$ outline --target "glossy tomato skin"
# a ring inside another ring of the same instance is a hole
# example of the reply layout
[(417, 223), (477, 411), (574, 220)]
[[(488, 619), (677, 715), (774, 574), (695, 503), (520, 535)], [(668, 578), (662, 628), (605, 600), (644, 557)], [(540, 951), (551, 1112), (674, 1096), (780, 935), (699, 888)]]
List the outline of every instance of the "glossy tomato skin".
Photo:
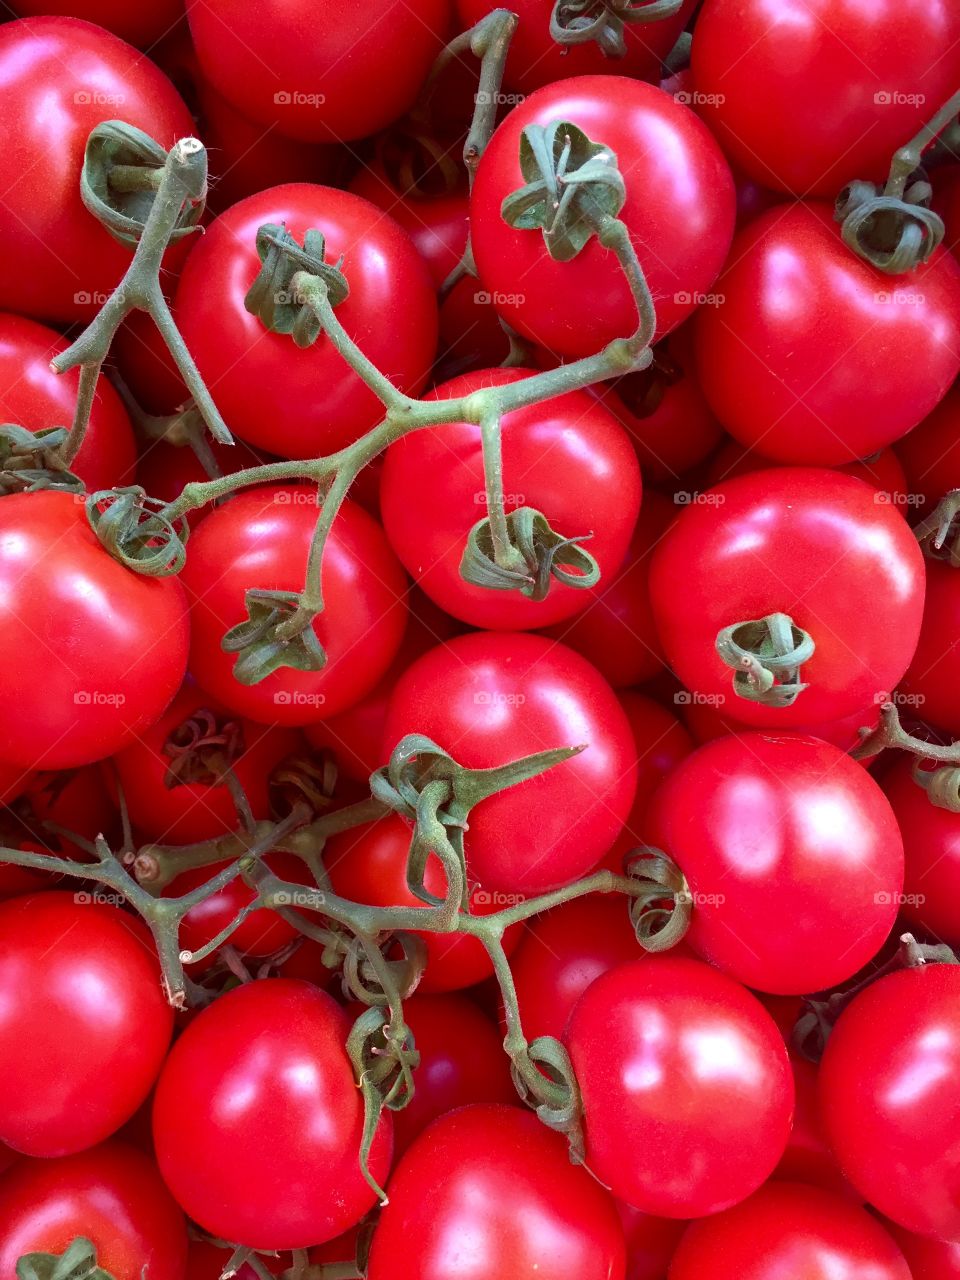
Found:
[[(4, 84), (7, 107), (1, 131), (3, 161), (0, 168), (5, 194), (0, 216), (0, 238), (16, 250), (8, 254), (0, 284), (0, 308), (50, 321), (67, 323), (92, 316), (119, 282), (130, 260), (130, 249), (117, 243), (81, 203), (79, 182), (87, 136), (98, 123), (118, 117), (140, 128), (166, 149), (194, 131), (192, 118), (170, 82), (151, 62), (109, 32), (72, 17), (38, 17), (5, 24), (0, 30), (0, 80)], [(54, 140), (50, 135), (50, 120), (57, 120)]]
[[(569, 1017), (565, 1037), (584, 1104), (587, 1163), (594, 1173), (618, 1198), (643, 1211), (665, 1217), (696, 1217), (717, 1212), (751, 1195), (775, 1168), (788, 1139), (794, 1102), (793, 1082), (786, 1049), (775, 1024), (753, 995), (712, 967), (684, 957), (652, 956), (612, 969), (589, 986)], [(722, 1073), (715, 1069), (720, 1054), (726, 1066)]]
[(15, 11), (22, 16), (58, 15), (79, 18), (106, 29), (123, 40), (140, 48), (150, 50), (152, 45), (182, 21), (184, 14), (183, 0), (151, 0), (148, 4), (130, 5), (121, 0), (16, 0)]
[[(350, 1021), (331, 997), (303, 981), (267, 978), (235, 989), (204, 1010), (182, 1034), (163, 1068), (154, 1101), (154, 1136), (160, 1173), (185, 1211), (212, 1235), (266, 1250), (298, 1248), (333, 1238), (362, 1217), (376, 1200), (358, 1168), (363, 1107), (344, 1048)], [(382, 1184), (389, 1169), (392, 1144), (391, 1120), (385, 1115), (370, 1158), (371, 1172)], [(285, 1193), (267, 1202), (249, 1195), (251, 1185), (284, 1187)]]
[[(549, 257), (540, 231), (508, 228), (499, 214), (503, 199), (525, 183), (519, 167), (520, 136), (526, 125), (568, 120), (614, 152), (628, 192), (620, 216), (630, 230), (657, 307), (657, 334), (663, 336), (689, 314), (714, 282), (729, 249), (735, 217), (735, 193), (731, 172), (711, 135), (692, 112), (653, 86), (621, 76), (579, 76), (538, 90), (506, 115), (482, 157), (471, 197), (471, 239), (480, 281), (491, 294), (502, 316), (522, 335), (558, 354), (574, 358), (591, 354), (613, 339), (629, 336), (637, 326), (636, 308), (616, 259), (593, 238), (573, 261), (557, 262)], [(585, 307), (591, 323), (583, 324)]]
[(78, 1237), (85, 1237), (96, 1247), (98, 1265), (118, 1280), (140, 1280), (145, 1271), (153, 1280), (182, 1280), (187, 1256), (187, 1236), (184, 1218), (148, 1157), (122, 1142), (111, 1142), (56, 1160), (21, 1160), (0, 1181), (0, 1275), (14, 1277), (17, 1259), (30, 1252), (62, 1253)]
[(924, 789), (913, 779), (913, 757), (904, 757), (895, 763), (883, 779), (883, 786), (903, 835), (905, 856), (905, 875), (902, 902), (902, 913), (906, 923), (953, 947), (960, 945), (960, 815), (933, 804)]
[[(833, 721), (883, 701), (897, 686), (912, 657), (920, 628), (924, 589), (924, 561), (906, 521), (892, 505), (877, 502), (875, 491), (853, 478), (825, 470), (793, 467), (754, 473), (721, 484), (684, 509), (658, 547), (650, 572), (651, 600), (668, 663), (696, 698), (710, 700), (730, 719), (761, 727), (796, 728)], [(801, 677), (809, 685), (789, 707), (766, 707), (733, 694), (732, 673), (715, 653), (716, 636), (723, 627), (775, 613), (784, 612), (813, 637), (816, 648)]]
[(536, 1117), (515, 1107), (479, 1105), (462, 1108), (435, 1121), (415, 1142), (397, 1167), (389, 1187), (390, 1200), (379, 1219), (370, 1256), (368, 1280), (394, 1280), (398, 1258), (403, 1258), (405, 1280), (457, 1280), (469, 1274), (503, 1277), (534, 1275), (545, 1280), (624, 1280), (624, 1244), (622, 1231), (611, 1198), (583, 1170), (570, 1164), (562, 1137), (544, 1127)]
[(387, 717), (383, 747), (388, 754), (406, 733), (424, 733), (467, 768), (490, 768), (554, 747), (588, 744), (585, 750), (535, 778), (484, 800), (472, 811), (465, 845), (468, 869), (487, 889), (511, 893), (536, 893), (566, 883), (590, 871), (614, 841), (629, 811), (636, 785), (635, 749), (629, 724), (610, 687), (589, 663), (565, 647), (541, 637), (517, 633), (471, 633), (430, 651), (411, 666), (396, 684)]
[(55, 891), (11, 899), (0, 906), (0, 932), (4, 942), (0, 959), (0, 1140), (24, 1154), (47, 1157), (73, 1154), (110, 1136), (135, 1112), (146, 1096), (162, 1064), (172, 1035), (173, 1014), (161, 991), (159, 966), (147, 929), (133, 916), (89, 899), (91, 894)]
[[(708, 0), (699, 16), (692, 58), (693, 79), (702, 102), (700, 111), (734, 161), (759, 183), (804, 197), (813, 194), (833, 199), (845, 184), (855, 179), (884, 181), (892, 153), (911, 138), (952, 93), (960, 70), (960, 15), (951, 4), (915, 1), (866, 9), (856, 0), (833, 4), (823, 0)], [(930, 46), (945, 50), (942, 60), (930, 61)]]
[(670, 1265), (670, 1280), (715, 1280), (734, 1275), (743, 1280), (777, 1280), (787, 1276), (813, 1280), (912, 1280), (909, 1267), (891, 1237), (870, 1214), (824, 1190), (796, 1183), (773, 1181), (740, 1204), (719, 1215), (692, 1224), (683, 1237)]
[[(447, 612), (476, 627), (516, 630), (545, 626), (573, 616), (588, 605), (588, 593), (552, 580), (545, 600), (533, 601), (516, 591), (500, 591), (465, 583), (459, 569), (471, 527), (487, 514), (480, 426), (455, 423), (409, 434), (388, 449), (381, 484), (381, 512), (388, 537), (405, 566), (428, 596)], [(641, 504), (641, 475), (626, 433), (614, 418), (584, 392), (573, 392), (505, 415), (502, 442), (505, 510), (526, 506), (543, 512), (552, 528), (567, 537), (590, 535), (587, 546), (600, 565), (602, 576), (612, 576), (624, 558)], [(514, 368), (485, 370), (464, 375), (438, 387), (427, 398), (461, 398), (483, 388), (513, 384), (531, 372)], [(411, 496), (427, 484), (444, 496), (426, 510), (411, 504)]]
[(382, 419), (382, 404), (342, 360), (324, 335), (306, 350), (297, 347), (290, 336), (270, 332), (244, 306), (244, 298), (261, 267), (254, 243), (261, 224), (282, 224), (301, 243), (307, 229), (319, 229), (325, 237), (325, 259), (333, 264), (341, 257), (351, 293), (337, 308), (337, 318), (367, 357), (403, 391), (413, 395), (423, 386), (433, 361), (437, 334), (436, 301), (428, 273), (414, 245), (390, 216), (352, 193), (312, 184), (292, 183), (252, 195), (221, 214), (209, 227), (187, 260), (174, 298), (178, 325), (217, 404), (231, 428), (248, 443), (285, 457), (302, 458), (333, 452), (354, 440)]
[(358, 506), (347, 499), (334, 520), (323, 558), (322, 583), (325, 610), (312, 624), (328, 659), (320, 672), (298, 672), (283, 667), (253, 686), (241, 685), (233, 675), (234, 657), (219, 648), (223, 634), (246, 618), (245, 593), (252, 587), (301, 592), (317, 511), (315, 490), (296, 486), (255, 488), (240, 494), (205, 518), (191, 539), (187, 564), (181, 576), (191, 602), (192, 647), (189, 667), (199, 686), (235, 713), (259, 722), (298, 725), (330, 716), (358, 701), (386, 672), (400, 645), (406, 621), (406, 579), (379, 525)]
[(926, 559), (926, 592), (922, 626), (913, 659), (898, 689), (907, 701), (924, 719), (953, 735), (960, 733), (960, 667), (956, 650), (957, 625), (960, 620), (960, 573), (947, 561)]
[(952, 965), (929, 964), (887, 975), (864, 990), (843, 1012), (830, 1036), (820, 1069), (821, 1110), (832, 1148), (846, 1177), (873, 1206), (908, 1230), (941, 1239), (960, 1239), (960, 986), (960, 969)]
[(950, 489), (960, 487), (960, 387), (953, 387), (924, 420), (896, 444), (896, 451), (905, 469), (910, 497), (910, 510), (918, 515), (927, 514)]
[[(868, 458), (840, 465), (836, 469), (854, 477), (873, 487), (907, 517), (914, 505), (908, 494), (908, 485), (903, 466), (893, 448), (887, 447)], [(745, 448), (732, 440), (727, 440), (711, 458), (705, 481), (711, 487), (738, 476), (784, 464), (778, 464), (756, 452)]]
[(717, 305), (702, 307), (695, 321), (695, 347), (701, 387), (717, 418), (740, 443), (779, 461), (808, 465), (833, 465), (865, 457), (903, 436), (937, 405), (960, 370), (960, 265), (943, 249), (907, 277), (893, 279), (853, 254), (844, 244), (829, 204), (798, 204), (770, 209), (737, 235), (727, 267), (716, 283)]
[[(158, 718), (183, 680), (188, 642), (186, 601), (182, 587), (174, 578), (150, 579), (127, 569), (109, 555), (89, 527), (83, 504), (72, 494), (52, 490), (6, 496), (0, 509), (0, 651), (5, 655), (0, 700), (18, 711), (0, 727), (0, 757), (7, 762), (50, 770), (85, 764), (112, 754)], [(42, 682), (24, 659), (31, 652), (43, 666)]]

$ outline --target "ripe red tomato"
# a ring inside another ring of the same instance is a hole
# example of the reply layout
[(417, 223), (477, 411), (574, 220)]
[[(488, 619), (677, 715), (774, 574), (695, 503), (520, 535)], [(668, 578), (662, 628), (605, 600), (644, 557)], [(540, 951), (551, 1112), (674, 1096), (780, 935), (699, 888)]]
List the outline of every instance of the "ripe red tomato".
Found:
[(909, 1266), (912, 1280), (960, 1280), (960, 1242), (952, 1243), (932, 1240), (907, 1231), (888, 1220), (884, 1220), (884, 1225), (901, 1250)]
[(636, 753), (629, 724), (610, 687), (589, 663), (571, 650), (539, 636), (505, 633), (472, 633), (452, 640), (419, 658), (398, 681), (388, 711), (383, 748), (388, 752), (408, 733), (424, 733), (467, 768), (492, 768), (547, 749), (588, 744), (584, 751), (531, 780), (486, 799), (471, 812), (465, 845), (469, 869), (488, 890), (529, 894), (564, 884), (591, 870), (613, 842), (630, 810), (636, 783)]
[(871, 1204), (897, 1223), (917, 1233), (943, 1239), (960, 1239), (960, 969), (951, 965), (927, 964), (886, 975), (863, 991), (843, 1012), (830, 1036), (820, 1069), (820, 1108), (831, 1145), (846, 1177)]
[[(906, 517), (912, 504), (908, 495), (908, 486), (903, 466), (893, 448), (887, 447), (865, 459), (843, 464), (835, 469), (859, 479), (875, 488)], [(789, 464), (778, 463), (740, 445), (735, 441), (729, 440), (712, 456), (706, 477), (706, 484), (712, 487), (727, 480), (756, 471)]]
[(924, 515), (951, 489), (960, 487), (960, 386), (951, 389), (930, 414), (913, 430), (896, 443), (896, 451), (906, 473), (910, 498), (910, 509)]
[(769, 210), (738, 234), (726, 269), (716, 283), (717, 304), (701, 308), (695, 323), (696, 356), (702, 390), (721, 423), (742, 444), (779, 461), (830, 466), (865, 457), (904, 435), (941, 401), (960, 369), (960, 266), (945, 249), (906, 277), (891, 278), (853, 254), (844, 244), (828, 204), (799, 204)]
[(642, 1211), (665, 1217), (694, 1217), (717, 1212), (747, 1197), (770, 1175), (782, 1154), (789, 1134), (795, 1094), (786, 1050), (775, 1023), (752, 994), (710, 966), (682, 957), (650, 956), (607, 972), (589, 986), (569, 1017), (565, 1037), (583, 1100), (588, 1166), (613, 1194)]
[(317, 517), (316, 490), (302, 486), (270, 487), (247, 490), (206, 516), (190, 541), (187, 563), (181, 576), (191, 601), (191, 671), (200, 686), (234, 712), (263, 723), (302, 724), (334, 714), (357, 702), (385, 674), (399, 647), (406, 621), (405, 578), (380, 527), (362, 508), (346, 500), (334, 521), (323, 559), (322, 582), (325, 611), (312, 623), (328, 660), (319, 672), (302, 672), (283, 667), (252, 686), (242, 685), (233, 676), (234, 655), (221, 651), (221, 636), (246, 618), (245, 592), (252, 587), (301, 592), (310, 544)]
[(904, 920), (910, 925), (952, 946), (960, 946), (960, 815), (933, 804), (925, 791), (913, 778), (913, 757), (906, 756), (898, 760), (883, 778), (883, 786), (903, 835), (905, 858), (905, 875), (901, 907)]
[(629, 229), (657, 309), (657, 332), (662, 337), (692, 311), (715, 280), (729, 249), (736, 212), (733, 179), (718, 146), (694, 113), (651, 85), (622, 76), (580, 76), (541, 88), (507, 114), (482, 156), (471, 198), (471, 240), (480, 280), (502, 315), (520, 334), (562, 356), (579, 357), (594, 353), (610, 340), (631, 335), (637, 324), (636, 307), (616, 258), (594, 238), (574, 260), (560, 263), (549, 256), (540, 231), (516, 230), (504, 224), (499, 212), (504, 198), (525, 184), (519, 165), (520, 136), (526, 125), (568, 121), (578, 126), (593, 142), (605, 144), (615, 153), (628, 190), (620, 216)]
[[(17, 712), (6, 717), (0, 732), (0, 758), (9, 763), (50, 770), (85, 764), (114, 753), (158, 718), (182, 682), (187, 657), (188, 627), (185, 595), (175, 578), (151, 579), (127, 569), (108, 555), (89, 526), (82, 501), (67, 492), (47, 491), (6, 496), (0, 507), (0, 651), (4, 656), (0, 701)], [(32, 652), (43, 665), (42, 680), (24, 668), (24, 655)]]
[(183, 0), (151, 0), (147, 3), (132, 6), (121, 0), (16, 0), (15, 9), (20, 16), (56, 15), (80, 18), (104, 28), (132, 44), (148, 50), (181, 21), (184, 13)]
[(405, 1273), (420, 1280), (462, 1280), (466, 1275), (508, 1277), (537, 1276), (539, 1280), (621, 1280), (624, 1273), (624, 1240), (612, 1200), (584, 1169), (570, 1165), (562, 1136), (545, 1128), (532, 1114), (509, 1106), (475, 1105), (459, 1109), (432, 1123), (402, 1159), (389, 1185), (390, 1200), (379, 1219), (370, 1256), (368, 1280), (395, 1280), (398, 1258), (404, 1258)]
[(739, 1280), (778, 1280), (785, 1276), (816, 1280), (911, 1280), (909, 1269), (899, 1249), (881, 1225), (864, 1210), (822, 1189), (789, 1182), (772, 1182), (745, 1201), (715, 1217), (692, 1224), (683, 1237), (670, 1265), (670, 1280), (720, 1280), (735, 1274)]
[[(154, 1137), (160, 1171), (181, 1206), (206, 1232), (263, 1250), (298, 1248), (331, 1239), (360, 1219), (376, 1199), (360, 1173), (359, 1155), (364, 1108), (344, 1047), (350, 1022), (332, 997), (304, 982), (282, 979), (253, 981), (222, 996), (189, 1025), (168, 1057), (157, 1086), (154, 1105)], [(369, 1166), (381, 1185), (389, 1168), (392, 1143), (391, 1120), (385, 1115), (375, 1141)], [(267, 1198), (249, 1194), (255, 1186), (283, 1188), (283, 1193)]]
[(0, 905), (0, 1115), (0, 1141), (25, 1154), (48, 1157), (73, 1154), (110, 1136), (137, 1110), (154, 1082), (170, 1042), (174, 1016), (161, 991), (159, 966), (146, 928), (132, 916), (90, 899), (91, 894), (54, 891), (12, 899)]
[(381, 210), (349, 192), (304, 183), (276, 187), (242, 200), (214, 221), (188, 258), (175, 295), (176, 319), (201, 373), (230, 428), (249, 443), (285, 457), (312, 457), (344, 447), (383, 418), (383, 406), (322, 335), (310, 349), (298, 349), (290, 336), (272, 333), (244, 307), (244, 298), (261, 267), (254, 243), (261, 224), (282, 224), (301, 243), (307, 229), (319, 229), (325, 237), (325, 260), (334, 264), (342, 254), (350, 294), (337, 308), (337, 318), (363, 351), (404, 393), (416, 394), (426, 381), (435, 353), (437, 333), (436, 301), (427, 270), (405, 232)]
[[(852, 179), (885, 180), (892, 153), (916, 134), (953, 91), (960, 74), (960, 13), (948, 4), (929, 5), (919, 0), (867, 10), (856, 0), (707, 0), (698, 19), (692, 54), (692, 69), (702, 114), (734, 161), (759, 183), (803, 196), (814, 194), (832, 198)], [(930, 59), (929, 48), (943, 50), (942, 58)]]
[(687, 1226), (686, 1221), (661, 1218), (643, 1213), (617, 1200), (617, 1207), (625, 1233), (627, 1245), (627, 1270), (625, 1280), (664, 1280), (670, 1261)]
[(960, 619), (960, 572), (946, 560), (926, 560), (926, 593), (921, 630), (913, 659), (899, 687), (899, 691), (906, 700), (904, 706), (912, 706), (923, 719), (953, 734), (960, 733), (960, 689), (957, 684), (960, 671), (956, 649), (957, 626)]
[[(707, 697), (726, 717), (752, 725), (791, 728), (834, 721), (883, 700), (896, 688), (912, 657), (920, 630), (924, 585), (924, 560), (906, 522), (893, 506), (876, 502), (876, 492), (853, 478), (830, 471), (791, 467), (755, 473), (718, 485), (684, 510), (661, 541), (651, 565), (650, 588), (655, 617), (668, 663), (697, 698)], [(789, 707), (769, 707), (732, 694), (733, 673), (715, 652), (717, 632), (738, 622), (759, 619), (777, 611), (787, 614), (814, 639), (816, 650), (801, 671), (808, 686)]]
[[(458, 422), (409, 434), (388, 449), (381, 484), (381, 512), (387, 534), (402, 562), (428, 596), (453, 616), (478, 627), (511, 630), (537, 628), (569, 618), (588, 606), (588, 593), (552, 580), (545, 600), (535, 602), (515, 591), (494, 590), (466, 583), (459, 571), (470, 528), (488, 514), (480, 426)], [(527, 505), (543, 513), (553, 529), (566, 537), (591, 535), (585, 545), (601, 566), (601, 574), (612, 578), (626, 553), (640, 507), (641, 476), (626, 433), (610, 414), (583, 392), (575, 392), (504, 415), (502, 440), (505, 511)], [(464, 375), (436, 388), (427, 398), (463, 397), (483, 388), (515, 384), (531, 371), (510, 368), (485, 370)], [(411, 505), (411, 497), (426, 476), (444, 499), (425, 508)]]
[(89, 1239), (96, 1249), (98, 1265), (118, 1280), (140, 1280), (145, 1273), (152, 1280), (182, 1280), (187, 1256), (187, 1235), (183, 1216), (148, 1157), (123, 1143), (111, 1142), (59, 1160), (21, 1160), (0, 1180), (0, 1275), (13, 1278), (19, 1257), (32, 1252), (60, 1254), (78, 1237)]
[(117, 285), (130, 259), (130, 249), (119, 244), (82, 204), (79, 182), (87, 136), (98, 123), (121, 116), (167, 148), (194, 131), (191, 115), (170, 82), (148, 59), (107, 31), (72, 17), (38, 17), (5, 24), (0, 30), (0, 81), (4, 85), (6, 109), (0, 135), (0, 180), (5, 194), (0, 210), (0, 240), (15, 249), (7, 254), (0, 284), (0, 309), (65, 323), (92, 316)]

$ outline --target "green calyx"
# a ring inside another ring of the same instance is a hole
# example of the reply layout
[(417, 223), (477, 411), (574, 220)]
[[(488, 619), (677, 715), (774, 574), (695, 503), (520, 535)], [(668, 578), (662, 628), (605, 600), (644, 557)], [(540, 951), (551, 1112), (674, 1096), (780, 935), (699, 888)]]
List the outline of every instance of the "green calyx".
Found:
[(800, 680), (801, 667), (813, 656), (815, 645), (811, 636), (793, 623), (787, 614), (775, 613), (760, 619), (743, 622), (721, 629), (716, 638), (716, 650), (722, 661), (734, 670), (733, 689), (737, 696), (767, 706), (790, 707), (807, 685)]
[(470, 531), (460, 566), (461, 577), (471, 584), (489, 589), (518, 591), (533, 601), (546, 599), (552, 579), (576, 589), (595, 587), (600, 578), (600, 568), (595, 558), (581, 545), (591, 534), (568, 538), (554, 531), (543, 514), (532, 508), (521, 507), (505, 515), (505, 522), (510, 541), (512, 565), (500, 563), (489, 517), (478, 521)]
[(283, 225), (264, 224), (257, 230), (256, 247), (262, 266), (244, 301), (247, 311), (256, 316), (272, 332), (291, 336), (298, 347), (307, 348), (317, 340), (321, 331), (321, 323), (314, 310), (303, 301), (293, 283), (294, 276), (300, 271), (316, 277), (324, 283), (330, 305), (335, 307), (349, 295), (349, 286), (341, 269), (343, 258), (331, 265), (324, 260), (325, 238), (318, 229), (307, 230), (302, 247)]
[(567, 1137), (571, 1162), (578, 1164), (585, 1163), (585, 1145), (582, 1127), (583, 1111), (581, 1096), (568, 1052), (563, 1043), (551, 1036), (542, 1036), (533, 1040), (527, 1048), (528, 1059), (554, 1084), (561, 1088), (563, 1101), (556, 1103), (538, 1101), (516, 1068), (512, 1066), (512, 1077), (522, 1099), (532, 1105), (542, 1123)]
[(644, 886), (643, 892), (630, 899), (630, 916), (638, 942), (648, 952), (664, 952), (680, 942), (688, 930), (692, 918), (693, 898), (688, 883), (681, 869), (664, 852), (651, 847), (643, 846), (635, 851), (626, 866), (627, 875)]
[(235, 678), (242, 684), (253, 685), (280, 668), (288, 668), (304, 672), (321, 671), (326, 663), (326, 656), (312, 625), (312, 617), (304, 617), (303, 629), (291, 635), (284, 625), (300, 610), (301, 594), (297, 592), (263, 589), (249, 589), (244, 597), (248, 618), (231, 628), (222, 638), (221, 647), (224, 652), (238, 654), (233, 671)]
[(675, 15), (681, 8), (682, 0), (651, 0), (637, 4), (632, 0), (556, 0), (550, 18), (550, 35), (554, 41), (564, 47), (595, 42), (606, 57), (621, 58), (627, 53), (624, 35), (626, 25), (652, 23)]
[(69, 436), (68, 430), (61, 427), (53, 427), (34, 432), (15, 424), (1, 424), (0, 429), (0, 495), (49, 489), (79, 493), (83, 491), (83, 482), (64, 464), (61, 451)]
[(947, 492), (931, 513), (915, 526), (914, 534), (927, 558), (946, 561), (953, 567), (960, 567), (960, 492), (959, 488)]
[(924, 789), (930, 802), (935, 806), (954, 813), (960, 813), (960, 765), (946, 765), (933, 769), (925, 768), (923, 759), (916, 759), (913, 764), (912, 775), (916, 783)]
[(126, 567), (144, 575), (157, 577), (174, 575), (180, 572), (186, 560), (186, 543), (190, 530), (185, 520), (170, 522), (162, 514), (163, 502), (149, 497), (140, 486), (130, 486), (114, 490), (97, 491), (87, 497), (85, 507), (90, 526), (105, 549)]
[(520, 166), (526, 185), (507, 196), (502, 203), (501, 215), (510, 226), (519, 229), (541, 229), (550, 257), (565, 263), (578, 255), (603, 221), (618, 214), (626, 199), (626, 188), (614, 153), (602, 143), (593, 142), (574, 123), (556, 121), (546, 126), (530, 125), (523, 130), (520, 146)]
[(399, 1110), (408, 1105), (414, 1094), (413, 1072), (421, 1060), (411, 1032), (402, 1020), (397, 1026), (383, 1007), (371, 1007), (361, 1014), (352, 1028), (345, 1047), (364, 1101), (364, 1127), (361, 1144), (360, 1163), (364, 1178), (382, 1202), (386, 1202), (386, 1194), (373, 1177), (369, 1167), (369, 1158), (384, 1109)]
[(76, 1237), (61, 1255), (39, 1252), (22, 1255), (17, 1261), (16, 1272), (18, 1280), (113, 1280), (112, 1275), (97, 1264), (96, 1249), (91, 1241), (82, 1237)]
[(171, 732), (164, 745), (164, 753), (169, 761), (164, 778), (164, 785), (169, 788), (189, 783), (200, 783), (211, 786), (223, 783), (225, 772), (243, 753), (245, 747), (242, 725), (236, 720), (220, 721), (213, 711), (201, 708)]
[(901, 275), (926, 262), (943, 240), (945, 230), (942, 218), (929, 207), (932, 190), (928, 182), (920, 180), (908, 185), (902, 196), (887, 193), (882, 185), (856, 180), (842, 191), (836, 202), (834, 218), (841, 224), (841, 234), (847, 246), (859, 256), (886, 274)]

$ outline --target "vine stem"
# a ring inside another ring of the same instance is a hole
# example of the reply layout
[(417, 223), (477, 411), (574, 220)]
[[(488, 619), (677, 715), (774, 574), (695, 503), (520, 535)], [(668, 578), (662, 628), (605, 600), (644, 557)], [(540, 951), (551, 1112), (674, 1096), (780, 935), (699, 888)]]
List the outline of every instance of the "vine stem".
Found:
[(884, 195), (902, 198), (910, 175), (919, 167), (925, 148), (960, 114), (960, 90), (958, 90), (923, 127), (916, 135), (894, 153), (884, 191)]
[(948, 764), (960, 764), (960, 740), (945, 746), (924, 740), (907, 732), (901, 725), (898, 708), (891, 702), (885, 702), (880, 708), (878, 725), (875, 729), (863, 728), (859, 730), (861, 741), (849, 754), (858, 760), (870, 758), (889, 748), (895, 748), (907, 751), (921, 758)]
[(523, 557), (511, 542), (506, 516), (503, 483), (502, 444), (501, 417), (494, 411), (482, 417), (480, 425), (487, 506), (487, 511), (496, 564), (502, 568), (524, 571), (525, 567)]

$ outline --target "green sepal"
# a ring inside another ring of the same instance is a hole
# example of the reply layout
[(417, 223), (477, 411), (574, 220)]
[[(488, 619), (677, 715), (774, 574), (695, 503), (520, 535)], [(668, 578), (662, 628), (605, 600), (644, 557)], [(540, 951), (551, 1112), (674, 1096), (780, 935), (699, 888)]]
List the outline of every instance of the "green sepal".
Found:
[(16, 424), (0, 424), (0, 494), (37, 491), (45, 488), (77, 493), (83, 492), (84, 482), (62, 464), (59, 451), (69, 436), (68, 429), (61, 427), (50, 427), (35, 432)]
[(386, 1009), (377, 1005), (364, 1011), (354, 1024), (348, 1038), (346, 1048), (364, 1103), (364, 1124), (360, 1152), (360, 1166), (364, 1179), (382, 1202), (386, 1203), (386, 1193), (375, 1180), (369, 1166), (369, 1159), (383, 1110), (400, 1110), (409, 1103), (414, 1093), (413, 1071), (419, 1065), (420, 1057), (409, 1028), (402, 1024), (400, 1035), (385, 1034), (391, 1020)]
[(505, 516), (512, 545), (522, 557), (523, 568), (511, 569), (497, 564), (490, 521), (488, 516), (477, 522), (470, 531), (461, 561), (460, 575), (467, 582), (488, 589), (518, 591), (535, 602), (546, 598), (553, 577), (563, 585), (579, 589), (595, 587), (600, 578), (600, 568), (595, 558), (581, 545), (591, 534), (568, 538), (554, 531), (543, 513), (529, 507), (520, 507)]
[(83, 1237), (76, 1237), (61, 1255), (41, 1252), (24, 1254), (17, 1260), (16, 1273), (18, 1280), (114, 1280), (112, 1274), (97, 1264), (96, 1248), (90, 1240)]
[(841, 235), (848, 248), (882, 272), (893, 276), (906, 274), (927, 261), (944, 240), (945, 226), (940, 215), (928, 207), (932, 192), (930, 184), (922, 180), (912, 182), (902, 198), (886, 194), (880, 185), (858, 180), (849, 184), (838, 196), (833, 217), (841, 224)]
[(239, 654), (232, 673), (241, 684), (250, 685), (257, 683), (280, 668), (287, 668), (304, 672), (315, 672), (323, 669), (327, 659), (312, 624), (308, 623), (298, 634), (281, 640), (276, 635), (277, 628), (288, 620), (300, 605), (300, 593), (265, 589), (249, 589), (245, 596), (248, 619), (229, 629), (220, 642), (223, 652)]
[(189, 527), (185, 519), (172, 523), (162, 514), (165, 505), (161, 500), (150, 498), (140, 486), (129, 486), (111, 490), (97, 491), (87, 497), (85, 507), (89, 524), (101, 543), (112, 556), (128, 568), (147, 576), (160, 577), (178, 574), (185, 563)]
[(622, 58), (628, 53), (623, 31), (627, 25), (652, 23), (673, 16), (679, 12), (683, 0), (653, 0), (637, 5), (631, 0), (556, 0), (551, 14), (549, 30), (551, 38), (562, 47), (592, 42), (596, 43), (604, 55), (610, 58)]
[(331, 306), (335, 307), (349, 296), (349, 285), (341, 269), (343, 256), (334, 265), (324, 261), (325, 239), (321, 231), (314, 229), (307, 230), (302, 248), (283, 224), (264, 224), (257, 230), (256, 247), (262, 267), (243, 300), (246, 310), (257, 317), (272, 332), (291, 336), (298, 347), (307, 348), (316, 341), (321, 331), (320, 321), (313, 309), (300, 302), (292, 285), (293, 277), (301, 271), (323, 280)]

